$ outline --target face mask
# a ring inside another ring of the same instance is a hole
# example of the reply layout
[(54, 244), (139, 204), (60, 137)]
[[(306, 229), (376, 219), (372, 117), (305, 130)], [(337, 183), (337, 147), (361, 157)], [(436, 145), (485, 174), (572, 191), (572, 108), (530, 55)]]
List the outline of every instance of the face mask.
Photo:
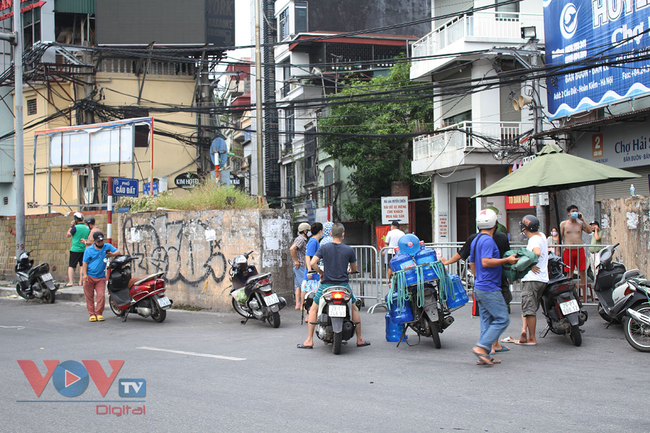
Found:
[(552, 236), (557, 236), (558, 234), (558, 232), (554, 231), (552, 232), (551, 233)]
[(570, 214), (572, 219), (577, 219), (579, 214), (578, 212), (571, 212), (571, 214)]

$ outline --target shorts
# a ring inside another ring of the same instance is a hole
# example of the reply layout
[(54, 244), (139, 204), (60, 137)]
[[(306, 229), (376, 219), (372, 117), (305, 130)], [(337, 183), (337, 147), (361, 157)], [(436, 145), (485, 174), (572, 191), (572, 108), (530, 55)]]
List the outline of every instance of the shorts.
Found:
[(83, 262), (84, 252), (76, 252), (70, 251), (69, 262), (69, 267), (74, 268), (72, 269), (76, 268), (77, 264), (79, 264), (80, 268), (83, 264)]
[(306, 279), (302, 281), (301, 291), (304, 292), (308, 293), (310, 292), (317, 291), (320, 283), (320, 280), (314, 279)]
[[(352, 291), (351, 287), (350, 287), (348, 282), (342, 282), (340, 283), (321, 283), (313, 299), (314, 305), (318, 305), (324, 290), (330, 287), (335, 286), (342, 286), (347, 288), (351, 291)], [(352, 296), (352, 302), (356, 302), (357, 298), (353, 293)]]
[(297, 289), (301, 288), (303, 279), (304, 278), (305, 268), (306, 267), (302, 266), (297, 269), (296, 269), (294, 265), (292, 268), (294, 273), (294, 288)]
[(548, 283), (537, 281), (522, 281), (523, 285), (521, 295), (521, 300), (522, 316), (535, 316), (543, 293)]
[(586, 271), (586, 257), (584, 247), (577, 248), (565, 247), (562, 257), (564, 263), (568, 265), (568, 267), (565, 267), (565, 272), (572, 272), (577, 267), (578, 271)]

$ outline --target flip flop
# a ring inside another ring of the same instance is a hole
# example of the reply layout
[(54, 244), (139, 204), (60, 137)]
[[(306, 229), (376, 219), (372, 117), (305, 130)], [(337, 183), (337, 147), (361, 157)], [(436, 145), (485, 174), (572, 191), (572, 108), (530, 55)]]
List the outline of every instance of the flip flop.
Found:
[(528, 346), (534, 346), (538, 343), (523, 342), (519, 342), (521, 341), (517, 340), (516, 339), (515, 344), (519, 345)]
[(369, 346), (371, 343), (368, 341), (366, 341), (362, 344), (357, 344), (357, 347), (362, 347)]
[(513, 339), (511, 336), (508, 336), (508, 337), (501, 340), (501, 343), (514, 343), (516, 344), (518, 340)]
[(511, 350), (509, 348), (504, 346), (500, 349), (495, 349), (494, 352), (490, 352), (492, 353), (507, 352)]
[(300, 349), (313, 349), (313, 346), (307, 346), (303, 344), (297, 344), (297, 348)]
[(491, 366), (495, 364), (494, 360), (489, 355), (481, 353), (476, 352), (473, 350), (470, 351), (478, 358), (477, 365), (486, 366)]

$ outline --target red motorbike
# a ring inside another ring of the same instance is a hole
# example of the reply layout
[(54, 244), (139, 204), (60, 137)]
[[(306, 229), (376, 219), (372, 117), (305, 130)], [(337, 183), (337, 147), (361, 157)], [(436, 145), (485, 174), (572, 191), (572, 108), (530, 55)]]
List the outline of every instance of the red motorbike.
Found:
[(142, 277), (132, 278), (129, 263), (134, 259), (126, 254), (113, 259), (108, 267), (108, 279), (109, 305), (114, 314), (126, 321), (129, 313), (136, 313), (143, 317), (150, 317), (156, 322), (163, 322), (166, 317), (166, 310), (170, 308), (173, 302), (165, 294), (165, 283), (161, 276), (165, 273), (161, 272)]

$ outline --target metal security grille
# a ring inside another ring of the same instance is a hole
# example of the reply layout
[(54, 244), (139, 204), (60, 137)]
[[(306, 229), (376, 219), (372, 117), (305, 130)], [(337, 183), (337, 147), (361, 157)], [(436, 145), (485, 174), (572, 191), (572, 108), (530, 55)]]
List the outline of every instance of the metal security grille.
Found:
[(31, 99), (27, 101), (27, 114), (30, 115), (36, 115), (37, 113), (37, 103), (36, 99)]
[(264, 0), (263, 11), (267, 25), (264, 26), (264, 39), (265, 47), (263, 52), (264, 70), (264, 82), (263, 97), (267, 106), (264, 111), (264, 170), (265, 194), (267, 198), (281, 197), (281, 176), (279, 158), (280, 151), (279, 138), (278, 111), (275, 107), (276, 82), (274, 50), (273, 45), (277, 39), (277, 33), (273, 26), (268, 24), (274, 22), (275, 0)]
[[(365, 45), (336, 43), (325, 43), (316, 55), (319, 58), (323, 58), (322, 62), (333, 64), (325, 68), (330, 71), (351, 71), (359, 69), (380, 68), (388, 68), (394, 65), (393, 58), (406, 51), (406, 46)], [(378, 62), (371, 65), (365, 64), (340, 66), (336, 65), (336, 58), (340, 62), (347, 62), (375, 60)]]

